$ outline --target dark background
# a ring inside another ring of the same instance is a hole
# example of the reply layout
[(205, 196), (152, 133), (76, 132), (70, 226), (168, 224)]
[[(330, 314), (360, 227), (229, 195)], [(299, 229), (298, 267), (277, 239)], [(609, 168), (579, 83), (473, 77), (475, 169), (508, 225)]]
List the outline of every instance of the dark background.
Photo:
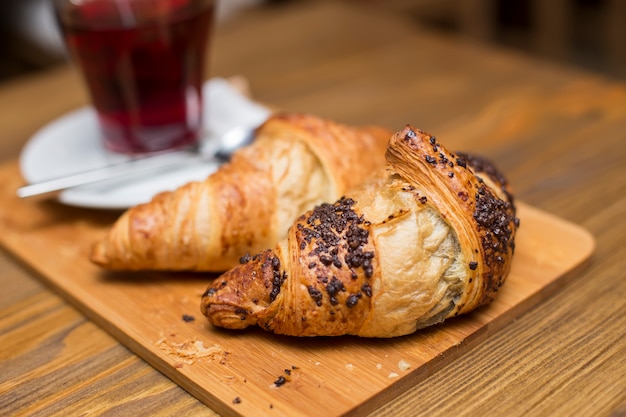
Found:
[[(560, 64), (578, 67), (612, 77), (626, 80), (626, 1), (620, 0), (340, 0), (360, 4), (360, 7), (372, 7), (383, 9), (387, 13), (396, 13), (416, 24), (428, 27), (451, 36), (459, 36), (505, 48), (509, 48)], [(57, 48), (49, 46), (54, 43), (54, 33), (48, 38), (40, 33), (48, 29), (39, 16), (35, 16), (36, 3), (49, 5), (51, 0), (3, 0), (0, 4), (0, 83), (23, 75), (40, 71), (65, 62), (63, 52)], [(263, 7), (288, 7), (289, 3), (326, 0), (252, 0), (239, 2), (242, 8), (252, 3), (263, 3)], [(233, 4), (235, 0), (221, 0)], [(32, 33), (39, 33), (38, 40)]]

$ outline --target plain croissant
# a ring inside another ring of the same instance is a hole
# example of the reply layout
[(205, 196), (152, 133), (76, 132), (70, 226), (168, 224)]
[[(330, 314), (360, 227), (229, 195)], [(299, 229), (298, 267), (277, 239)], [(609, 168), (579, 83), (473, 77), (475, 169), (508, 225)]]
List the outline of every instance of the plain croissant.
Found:
[(324, 201), (334, 201), (350, 188), (363, 181), (374, 172), (384, 169), (385, 163), (384, 152), (392, 132), (378, 127), (351, 127), (306, 114), (287, 113), (273, 115), (257, 130), (254, 142), (233, 155), (233, 159), (204, 181), (189, 183), (174, 191), (161, 193), (148, 202), (129, 209), (117, 220), (104, 239), (93, 246), (91, 261), (107, 269), (128, 270), (173, 270), (224, 271), (236, 265), (243, 254), (257, 252), (271, 247), (286, 235), (288, 228), (301, 213)]
[(491, 301), (505, 281), (512, 261), (515, 234), (519, 224), (506, 179), (486, 159), (450, 153), (431, 135), (408, 126), (391, 137), (386, 156), (388, 162), (386, 175), (361, 186), (332, 204), (321, 204), (299, 217), (290, 229), (287, 237), (270, 250), (242, 258), (241, 264), (216, 279), (202, 296), (201, 309), (213, 325), (239, 330), (255, 324), (271, 332), (295, 336), (338, 335), (349, 334), (367, 337), (393, 337), (412, 333), (418, 329), (470, 311)]

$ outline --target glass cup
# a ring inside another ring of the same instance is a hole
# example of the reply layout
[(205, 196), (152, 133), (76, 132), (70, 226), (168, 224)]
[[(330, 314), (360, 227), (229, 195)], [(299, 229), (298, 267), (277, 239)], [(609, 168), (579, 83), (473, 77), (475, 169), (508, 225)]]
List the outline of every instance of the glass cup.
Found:
[(73, 60), (81, 70), (96, 111), (105, 147), (111, 151), (129, 154), (145, 154), (196, 145), (203, 130), (202, 89), (208, 42), (214, 14), (214, 0), (54, 0), (56, 16), (68, 50)]

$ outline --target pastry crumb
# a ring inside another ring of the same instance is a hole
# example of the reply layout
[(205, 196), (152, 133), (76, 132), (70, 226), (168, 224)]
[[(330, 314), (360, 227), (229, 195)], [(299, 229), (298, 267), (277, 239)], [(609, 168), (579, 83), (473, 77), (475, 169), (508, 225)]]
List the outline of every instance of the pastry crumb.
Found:
[(382, 369), (382, 365), (381, 363), (377, 363), (376, 365), (376, 369), (380, 369), (378, 370)]
[(346, 369), (348, 369), (350, 371), (354, 370), (354, 365), (350, 363), (349, 363), (345, 365)]
[(237, 379), (235, 376), (231, 375), (223, 375), (219, 381), (227, 385), (231, 385), (237, 383)]
[(155, 343), (160, 350), (177, 359), (177, 361), (174, 366), (177, 368), (181, 368), (183, 364), (191, 365), (199, 360), (216, 360), (223, 364), (225, 360), (227, 352), (222, 347), (216, 344), (205, 348), (203, 341), (196, 339), (190, 339), (183, 342), (174, 342), (163, 336)]
[(399, 377), (399, 374), (395, 372), (391, 372), (390, 374), (389, 372), (388, 378), (395, 378)]
[(398, 368), (402, 371), (405, 371), (411, 368), (411, 365), (403, 359), (401, 359), (398, 364)]

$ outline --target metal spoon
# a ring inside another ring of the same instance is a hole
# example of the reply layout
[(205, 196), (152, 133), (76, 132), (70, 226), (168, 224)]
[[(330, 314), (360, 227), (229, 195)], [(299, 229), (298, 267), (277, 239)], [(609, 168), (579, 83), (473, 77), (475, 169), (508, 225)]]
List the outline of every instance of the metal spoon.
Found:
[(61, 191), (78, 186), (131, 176), (144, 175), (159, 169), (201, 160), (216, 160), (222, 162), (229, 160), (233, 153), (238, 149), (252, 142), (255, 135), (255, 128), (239, 126), (228, 131), (214, 140), (207, 140), (196, 149), (174, 151), (136, 159), (125, 162), (49, 180), (20, 187), (17, 191), (17, 196), (21, 198), (37, 197), (44, 198), (55, 196)]

